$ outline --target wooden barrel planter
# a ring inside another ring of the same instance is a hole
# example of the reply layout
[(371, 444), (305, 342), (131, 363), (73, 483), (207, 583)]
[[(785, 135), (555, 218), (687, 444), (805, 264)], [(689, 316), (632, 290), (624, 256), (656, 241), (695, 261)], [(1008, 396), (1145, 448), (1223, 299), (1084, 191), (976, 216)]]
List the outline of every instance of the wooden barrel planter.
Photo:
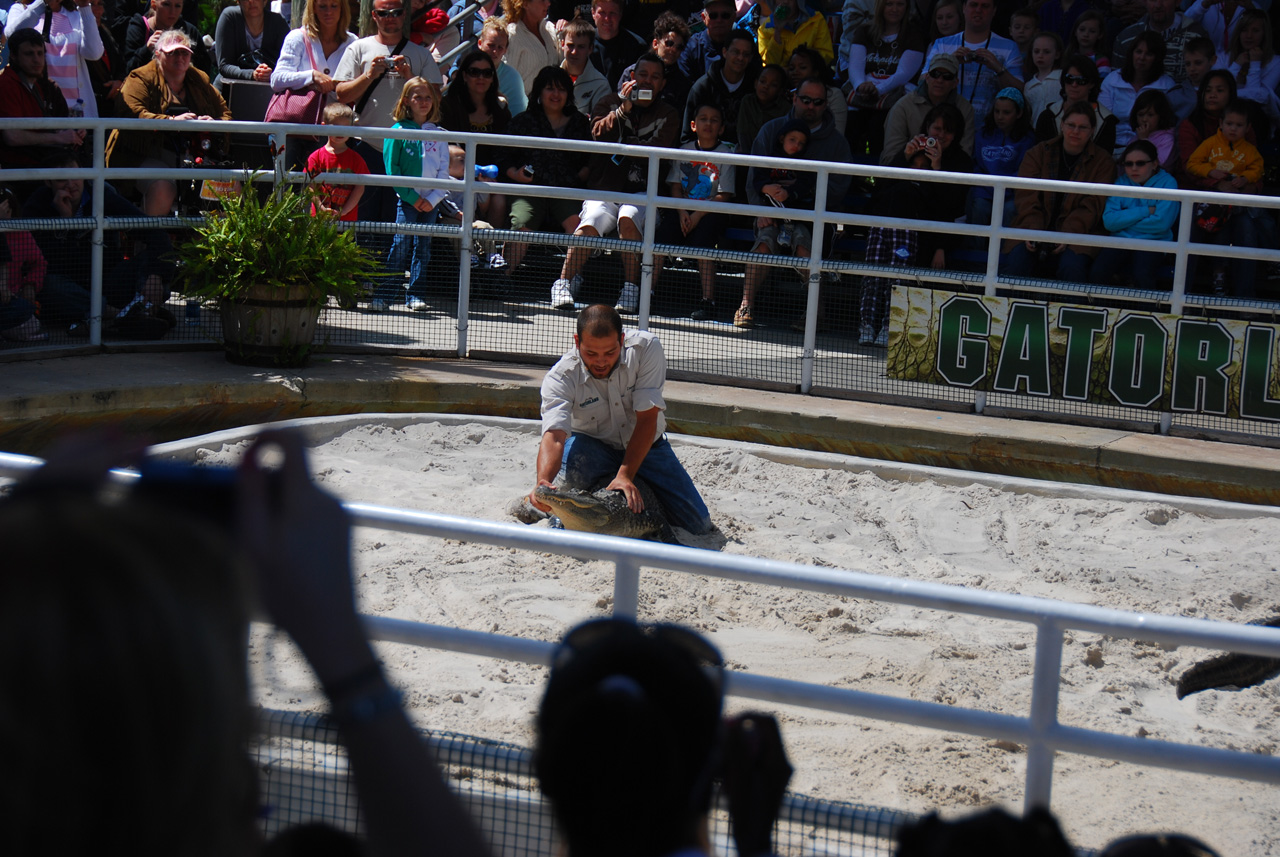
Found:
[(302, 287), (253, 286), (245, 299), (235, 301), (223, 300), (221, 307), (221, 320), (226, 357), (231, 362), (244, 365), (287, 368), (305, 366), (311, 352), (316, 326), (322, 305)]

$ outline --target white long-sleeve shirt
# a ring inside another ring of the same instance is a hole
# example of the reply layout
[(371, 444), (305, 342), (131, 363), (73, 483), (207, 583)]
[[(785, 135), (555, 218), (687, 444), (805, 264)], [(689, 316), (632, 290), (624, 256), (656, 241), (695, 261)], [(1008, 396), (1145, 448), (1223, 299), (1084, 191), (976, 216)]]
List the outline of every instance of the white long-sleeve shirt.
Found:
[[(85, 117), (97, 118), (98, 112), (86, 61), (100, 59), (104, 51), (96, 20), (87, 6), (83, 12), (70, 3), (64, 3), (60, 11), (53, 13), (46, 52), (46, 64), (49, 78), (58, 85), (70, 108), (81, 99)], [(10, 9), (4, 30), (6, 39), (19, 29), (31, 28), (43, 33), (46, 5), (45, 0), (38, 0), (25, 7), (16, 3)]]

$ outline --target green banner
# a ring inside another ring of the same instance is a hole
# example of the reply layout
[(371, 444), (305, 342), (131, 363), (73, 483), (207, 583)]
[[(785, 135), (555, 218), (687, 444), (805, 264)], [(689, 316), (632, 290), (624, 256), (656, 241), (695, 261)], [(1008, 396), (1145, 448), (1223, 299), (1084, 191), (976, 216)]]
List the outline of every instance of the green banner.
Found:
[(893, 288), (887, 368), (890, 378), (993, 392), (1010, 393), (1184, 413), (1198, 413), (1275, 422), (1280, 420), (1280, 325), (1016, 299), (979, 296), (900, 286)]

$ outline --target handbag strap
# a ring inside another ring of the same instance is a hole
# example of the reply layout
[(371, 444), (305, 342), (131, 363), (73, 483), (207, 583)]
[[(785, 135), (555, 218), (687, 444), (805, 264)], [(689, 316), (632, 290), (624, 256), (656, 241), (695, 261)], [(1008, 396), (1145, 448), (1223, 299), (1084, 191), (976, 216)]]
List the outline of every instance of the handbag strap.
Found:
[[(373, 80), (356, 106), (354, 112), (358, 115), (361, 113), (371, 97), (373, 92), (387, 74), (387, 70), (385, 67), (381, 74)], [(397, 55), (404, 47), (408, 41), (408, 37), (403, 37), (392, 51), (389, 56)]]
[(311, 37), (304, 34), (304, 43), (306, 47), (310, 64), (311, 64), (313, 71), (319, 69), (315, 61), (311, 41)]

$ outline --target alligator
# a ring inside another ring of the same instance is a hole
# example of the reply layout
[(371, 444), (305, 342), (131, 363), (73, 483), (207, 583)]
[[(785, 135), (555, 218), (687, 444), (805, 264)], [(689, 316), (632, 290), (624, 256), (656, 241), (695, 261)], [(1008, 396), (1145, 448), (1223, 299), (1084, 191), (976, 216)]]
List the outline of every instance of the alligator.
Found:
[(553, 489), (540, 485), (535, 492), (537, 499), (550, 507), (566, 529), (658, 541), (680, 545), (666, 517), (661, 502), (650, 486), (641, 479), (636, 479), (635, 483), (643, 498), (644, 510), (638, 514), (629, 509), (622, 490), (610, 490), (602, 486), (593, 491), (570, 489)]
[[(1236, 653), (1227, 653), (1193, 664), (1179, 679), (1176, 690), (1177, 698), (1182, 699), (1187, 696), (1208, 689), (1245, 688), (1255, 686), (1280, 675), (1280, 658), (1276, 658)], [(1273, 627), (1280, 627), (1280, 615), (1264, 622), (1250, 623)]]

